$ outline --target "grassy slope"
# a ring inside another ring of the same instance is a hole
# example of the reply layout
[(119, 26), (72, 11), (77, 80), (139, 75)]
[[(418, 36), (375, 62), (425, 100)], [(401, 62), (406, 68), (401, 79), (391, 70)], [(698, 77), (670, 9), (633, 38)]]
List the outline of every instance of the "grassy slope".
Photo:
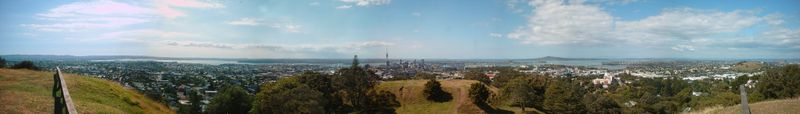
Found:
[[(402, 106), (396, 109), (397, 113), (404, 114), (444, 114), (453, 113), (451, 114), (464, 113), (472, 114), (479, 113), (488, 113), (472, 103), (470, 98), (468, 96), (468, 92), (470, 84), (479, 82), (472, 80), (439, 80), (445, 91), (450, 93), (454, 98), (450, 101), (440, 103), (426, 100), (426, 98), (422, 95), (422, 91), (427, 80), (401, 80), (399, 81), (389, 81), (381, 83), (378, 87), (380, 89), (389, 91), (393, 93), (397, 96), (397, 100), (401, 103)], [(500, 106), (502, 109), (511, 110), (520, 113), (519, 109), (515, 110), (507, 106)], [(494, 91), (494, 93), (498, 93), (498, 89), (490, 86), (490, 90)], [(402, 86), (403, 90), (399, 91)]]
[[(751, 103), (749, 106), (752, 113), (755, 114), (781, 114), (796, 113), (800, 112), (800, 98), (794, 98), (792, 99), (786, 99), (778, 100), (764, 101), (755, 103)], [(691, 113), (704, 114), (740, 114), (742, 110), (741, 109), (741, 105), (734, 105), (736, 106), (720, 107), (714, 107), (702, 110), (695, 112)]]
[[(83, 113), (150, 113), (167, 114), (176, 113), (164, 105), (149, 99), (133, 90), (126, 89), (116, 83), (106, 80), (69, 74), (65, 74), (69, 90), (78, 112)], [(51, 94), (53, 83), (53, 72), (48, 72), (25, 70), (0, 69), (0, 112), (13, 113), (52, 113), (53, 109), (53, 99)]]

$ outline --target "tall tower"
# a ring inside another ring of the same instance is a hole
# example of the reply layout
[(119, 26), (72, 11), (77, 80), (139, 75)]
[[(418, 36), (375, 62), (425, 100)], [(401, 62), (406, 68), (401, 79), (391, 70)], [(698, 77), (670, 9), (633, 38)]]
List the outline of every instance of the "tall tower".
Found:
[(388, 52), (388, 48), (385, 48), (386, 56), (385, 54), (386, 63), (386, 67), (389, 67), (390, 63), (389, 62), (388, 56), (389, 56)]

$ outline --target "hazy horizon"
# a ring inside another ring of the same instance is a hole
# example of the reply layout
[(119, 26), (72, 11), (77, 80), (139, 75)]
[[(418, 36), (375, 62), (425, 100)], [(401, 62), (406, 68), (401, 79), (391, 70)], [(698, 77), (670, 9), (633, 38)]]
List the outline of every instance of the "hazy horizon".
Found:
[(91, 0), (87, 1), (0, 1), (0, 42), (0, 55), (20, 54), (93, 56), (98, 55), (124, 55), (193, 58), (278, 58), (346, 59), (358, 54), (359, 58), (383, 58), (388, 50), (389, 58), (470, 59), (525, 59), (549, 56), (573, 58), (672, 58), (703, 59), (795, 59), (800, 56), (800, 9), (796, 6), (800, 1), (788, 0), (753, 1), (695, 1), (689, 0), (667, 1), (635, 0), (476, 0), (472, 1), (450, 0), (297, 0), (233, 1), (178, 0), (130, 1)]

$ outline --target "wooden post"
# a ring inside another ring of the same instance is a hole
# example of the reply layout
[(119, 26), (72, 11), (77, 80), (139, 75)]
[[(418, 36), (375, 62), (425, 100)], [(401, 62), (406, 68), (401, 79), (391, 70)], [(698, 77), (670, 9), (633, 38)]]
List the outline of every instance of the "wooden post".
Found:
[(751, 114), (750, 111), (748, 104), (748, 98), (747, 93), (745, 89), (745, 86), (744, 85), (740, 85), (739, 87), (740, 91), (741, 101), (742, 110), (742, 114)]

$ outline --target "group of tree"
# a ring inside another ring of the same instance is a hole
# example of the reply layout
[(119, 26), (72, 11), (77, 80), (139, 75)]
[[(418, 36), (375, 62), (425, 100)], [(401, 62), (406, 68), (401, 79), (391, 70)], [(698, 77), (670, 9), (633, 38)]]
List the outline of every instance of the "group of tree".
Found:
[[(41, 70), (40, 68), (35, 65), (32, 61), (22, 61), (8, 68), (15, 69), (22, 69), (37, 70)], [(6, 68), (7, 60), (3, 59), (5, 58), (0, 57), (0, 68)]]
[(800, 65), (795, 64), (791, 65), (787, 65), (783, 67), (774, 69), (767, 70), (767, 71), (758, 77), (758, 81), (755, 86), (756, 93), (759, 94), (765, 99), (775, 99), (790, 98), (800, 96)]
[(438, 102), (444, 102), (449, 101), (452, 99), (452, 95), (442, 89), (440, 82), (434, 79), (430, 79), (424, 86), (423, 92), (423, 96), (425, 96), (427, 100)]
[(246, 90), (241, 87), (232, 85), (227, 85), (218, 91), (220, 94), (214, 96), (214, 97), (208, 105), (208, 109), (207, 112), (213, 114), (221, 114), (225, 113), (234, 114), (245, 114), (250, 110), (252, 103), (253, 96), (249, 94)]
[[(571, 77), (556, 77), (545, 74), (525, 74), (510, 70), (503, 70), (508, 68), (489, 68), (469, 69), (465, 75), (465, 79), (477, 80), (491, 86), (500, 88), (500, 100), (506, 104), (515, 107), (526, 109), (522, 107), (535, 108), (546, 113), (675, 113), (715, 106), (729, 106), (740, 103), (738, 86), (749, 83), (755, 83), (754, 88), (747, 89), (749, 100), (753, 102), (769, 99), (791, 98), (800, 96), (800, 65), (787, 65), (782, 67), (769, 69), (761, 75), (749, 76), (740, 76), (734, 79), (716, 80), (712, 79), (689, 81), (676, 77), (645, 78), (633, 76), (629, 74), (622, 74), (616, 75), (626, 82), (614, 82), (610, 87), (604, 88), (590, 83), (593, 78)], [(485, 77), (485, 73), (499, 71), (492, 81)], [(478, 99), (475, 103), (483, 101), (479, 94), (472, 95), (473, 100)]]
[(0, 57), (0, 68), (5, 68), (6, 64), (6, 60), (4, 58)]
[(375, 88), (379, 80), (378, 76), (371, 71), (359, 67), (357, 59), (354, 59), (352, 67), (340, 69), (334, 74), (329, 75), (312, 72), (306, 72), (302, 74), (286, 78), (281, 79), (274, 83), (269, 83), (264, 85), (255, 97), (250, 113), (258, 114), (281, 113), (374, 113), (394, 113), (394, 108), (400, 106), (395, 95), (387, 91), (382, 91)]

